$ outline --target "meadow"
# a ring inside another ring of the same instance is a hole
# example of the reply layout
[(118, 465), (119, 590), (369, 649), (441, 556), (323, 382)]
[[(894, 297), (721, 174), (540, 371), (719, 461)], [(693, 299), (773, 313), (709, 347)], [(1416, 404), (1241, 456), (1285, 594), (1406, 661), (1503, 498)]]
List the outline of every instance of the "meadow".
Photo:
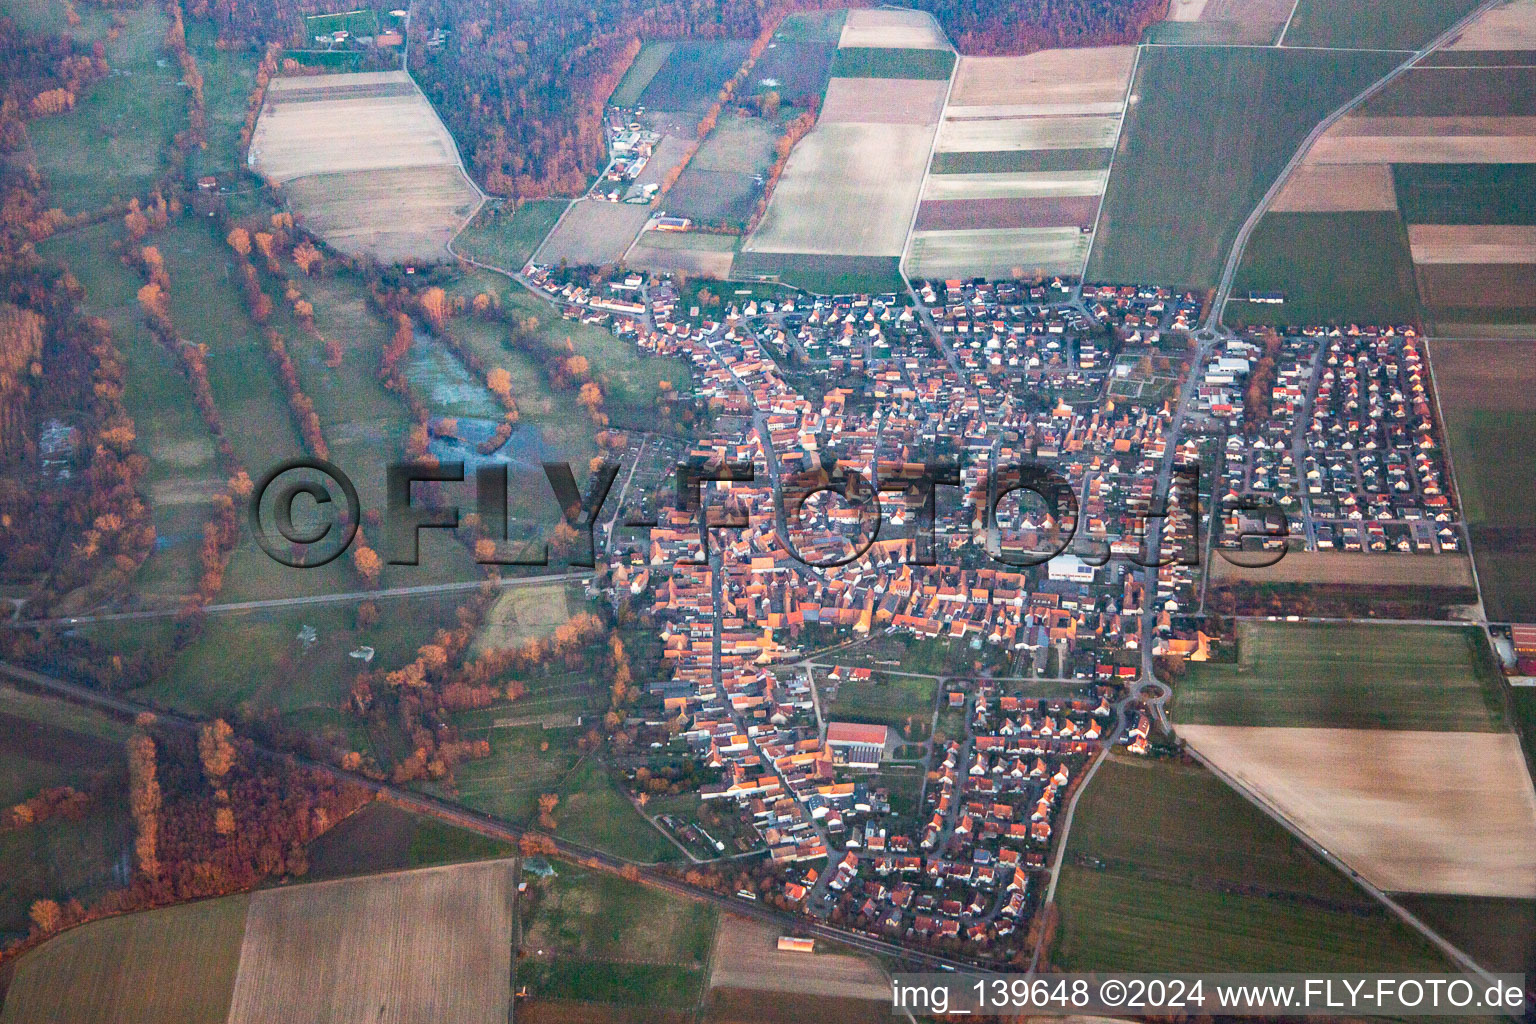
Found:
[(1214, 285), (1238, 229), (1313, 126), (1395, 65), (1395, 55), (1242, 48), (1154, 47), (1141, 57), (1133, 90), (1140, 100), (1127, 112), (1087, 272), (1090, 280), (1159, 282), (1177, 287), (1206, 287)]
[[(910, 721), (913, 727), (912, 738), (920, 740), (926, 737), (935, 701), (937, 683), (935, 679), (877, 674), (878, 681), (863, 682), (846, 679), (837, 684), (837, 698), (833, 701), (824, 701), (822, 710), (825, 719), (888, 725), (900, 733)], [(820, 688), (826, 691), (826, 670), (818, 672)]]
[[(1405, 230), (1396, 212), (1269, 212), (1248, 240), (1223, 319), (1233, 328), (1254, 324), (1307, 325), (1359, 323), (1406, 324), (1420, 321), (1414, 271)], [(1280, 305), (1246, 302), (1248, 291), (1284, 291), (1286, 301)]]
[(487, 206), (453, 241), (456, 250), (471, 259), (510, 272), (517, 272), (526, 264), (569, 204), (564, 200), (528, 200), (512, 206)]
[(1396, 625), (1240, 622), (1237, 664), (1193, 663), (1176, 688), (1174, 716), (1179, 724), (1491, 732), (1508, 729), (1498, 683), (1485, 643), (1473, 628)]
[(432, 818), (413, 814), (380, 799), (366, 805), (312, 841), (307, 851), (308, 870), (306, 881), (321, 881), (335, 878), (515, 856), (515, 846), (446, 824)]
[(93, 922), (60, 935), (18, 960), (0, 1019), (3, 1024), (41, 1024), (58, 1021), (100, 1021), (115, 1024), (223, 1024), (230, 1009), (250, 897), (239, 895)]
[(1062, 919), (1050, 961), (1067, 970), (1441, 970), (1445, 965), (1427, 942), (1393, 918), (1339, 874), (1312, 856), (1279, 826), (1203, 770), (1173, 762), (1111, 758), (1097, 773), (1079, 805), (1057, 893)]

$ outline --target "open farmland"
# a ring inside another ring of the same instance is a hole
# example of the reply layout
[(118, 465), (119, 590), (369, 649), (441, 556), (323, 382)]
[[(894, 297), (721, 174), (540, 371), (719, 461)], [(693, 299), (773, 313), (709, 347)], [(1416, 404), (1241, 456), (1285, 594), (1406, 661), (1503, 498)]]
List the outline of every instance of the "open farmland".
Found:
[(1174, 716), (1182, 731), (1184, 725), (1310, 727), (1467, 732), (1499, 732), (1507, 729), (1497, 676), (1486, 651), (1486, 644), (1475, 628), (1366, 624), (1325, 624), (1246, 622), (1239, 624), (1237, 664), (1193, 663), (1176, 688)]
[(851, 998), (889, 1003), (890, 985), (877, 965), (864, 958), (848, 954), (820, 952), (816, 955), (779, 951), (775, 943), (785, 929), (760, 921), (726, 916), (721, 922), (715, 938), (709, 983), (711, 988), (743, 989), (764, 992), (792, 992), (805, 995)]
[(1529, 621), (1536, 616), (1536, 597), (1529, 583), (1536, 574), (1536, 515), (1526, 497), (1536, 464), (1536, 370), (1529, 341), (1497, 340), (1463, 341), (1430, 340), (1429, 353), (1461, 505), (1469, 530), (1473, 555), (1486, 614), (1494, 621)]
[(822, 97), (827, 85), (847, 11), (834, 10), (799, 12), (786, 18), (753, 68), (753, 94), (776, 91), (785, 104), (801, 104), (813, 97)]
[(1068, 970), (1444, 970), (1444, 963), (1426, 942), (1207, 771), (1172, 761), (1111, 757), (1085, 790), (1074, 824), (1057, 894), (1062, 919), (1051, 961)]
[[(1240, 581), (1279, 583), (1337, 584), (1344, 580), (1354, 586), (1439, 588), (1457, 588), (1471, 592), (1476, 588), (1470, 560), (1465, 554), (1443, 551), (1435, 555), (1368, 552), (1310, 551), (1292, 549), (1275, 565), (1261, 568), (1235, 565), (1220, 557), (1211, 562), (1210, 579), (1214, 585)], [(1232, 323), (1232, 305), (1254, 309), (1258, 304), (1229, 304), (1228, 324)]]
[(69, 931), (49, 941), (19, 960), (0, 1017), (2, 1024), (52, 1024), (67, 1021), (88, 1021), (100, 1024), (223, 1024), (229, 1011), (250, 897), (240, 895), (98, 921)]
[(667, 61), (677, 44), (670, 41), (649, 41), (644, 44), (609, 99), (611, 105), (622, 107), (632, 107), (638, 104), (642, 94)]
[(637, 269), (723, 279), (731, 275), (738, 236), (693, 232), (644, 231), (637, 239), (625, 257), (626, 264)]
[(848, 12), (839, 41), (840, 48), (901, 48), (949, 50), (949, 43), (933, 19), (924, 12), (889, 9), (868, 10), (856, 9)]
[(455, 143), (431, 106), (404, 71), (362, 73), (276, 79), (271, 84), (250, 145), (250, 166), (270, 182), (285, 186), (296, 213), (330, 244), (345, 252), (368, 254), (386, 262), (445, 255), (445, 245), (480, 204), (480, 193), (462, 172)]
[(640, 94), (638, 103), (650, 110), (674, 112), (692, 111), (700, 114), (713, 102), (720, 89), (742, 64), (750, 47), (750, 40), (687, 40), (672, 43), (663, 61)]
[(1536, 897), (1536, 798), (1517, 737), (1509, 732), (1421, 732), (1374, 729), (1256, 728), (1236, 726), (1180, 725), (1179, 735), (1220, 769), (1260, 795), (1306, 833), (1377, 886), (1387, 890), (1523, 898)]
[(1018, 271), (1031, 275), (1079, 273), (1088, 253), (1118, 131), (1136, 51), (1130, 47), (1043, 51), (1023, 57), (962, 57), (937, 136), (933, 160), (906, 260), (907, 271), (919, 277), (1007, 276)]
[(1169, 44), (1233, 44), (1268, 45), (1274, 42), (1291, 14), (1296, 0), (1172, 0), (1166, 20), (1148, 28), (1143, 37), (1145, 42)]
[(1477, 6), (1479, 0), (1398, 0), (1390, 5), (1361, 4), (1350, 0), (1299, 0), (1281, 41), (1281, 45), (1370, 49), (1414, 50), (1430, 41)]
[(719, 119), (715, 128), (700, 146), (662, 202), (668, 215), (690, 218), (698, 224), (727, 225), (736, 228), (744, 227), (764, 187), (762, 182), (775, 160), (776, 125), (762, 118), (728, 114)]
[(231, 1024), (253, 1024), (275, 1020), (374, 1020), (391, 1024), (504, 1019), (510, 999), (512, 867), (508, 861), (494, 861), (261, 892), (252, 897), (228, 1019)]
[(1445, 48), (1453, 52), (1450, 56), (1471, 56), (1478, 52), (1515, 52), (1536, 50), (1536, 0), (1510, 0), (1480, 15)]
[(584, 198), (572, 203), (551, 233), (546, 238), (534, 257), (535, 263), (554, 264), (563, 261), (572, 265), (592, 264), (597, 265), (618, 263), (653, 213), (648, 205), (640, 204), (618, 203)]
[(1304, 163), (1296, 168), (1270, 206), (1269, 213), (1296, 212), (1330, 212), (1397, 211), (1397, 201), (1391, 166), (1384, 164), (1316, 164)]
[[(1256, 323), (1303, 325), (1363, 323), (1411, 324), (1419, 320), (1419, 305), (1409, 239), (1395, 210), (1356, 212), (1268, 212), (1248, 239), (1234, 284), (1233, 295), (1222, 315), (1225, 322), (1234, 326)], [(1251, 291), (1285, 293), (1283, 304), (1247, 302), (1244, 297)]]
[(1191, 288), (1213, 285), (1240, 226), (1312, 127), (1396, 64), (1396, 54), (1189, 47), (1150, 47), (1141, 55), (1133, 91), (1136, 101), (1128, 111), (1105, 198), (1088, 272), (1091, 280), (1160, 281)]

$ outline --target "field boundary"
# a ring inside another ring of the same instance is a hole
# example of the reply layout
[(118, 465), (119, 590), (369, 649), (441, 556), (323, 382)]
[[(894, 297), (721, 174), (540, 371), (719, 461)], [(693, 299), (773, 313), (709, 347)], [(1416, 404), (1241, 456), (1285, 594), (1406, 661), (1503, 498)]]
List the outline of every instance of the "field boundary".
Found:
[(1143, 50), (1143, 44), (1138, 44), (1135, 49), (1135, 53), (1125, 92), (1122, 98), (1120, 118), (1116, 131), (1109, 164), (1105, 171), (1105, 183), (1099, 195), (1099, 201), (1094, 220), (1091, 239), (1078, 276), (1080, 282), (1086, 281), (1088, 268), (1093, 252), (1099, 241), (1099, 228), (1107, 198), (1109, 181), (1118, 152), (1135, 89), (1140, 60)]

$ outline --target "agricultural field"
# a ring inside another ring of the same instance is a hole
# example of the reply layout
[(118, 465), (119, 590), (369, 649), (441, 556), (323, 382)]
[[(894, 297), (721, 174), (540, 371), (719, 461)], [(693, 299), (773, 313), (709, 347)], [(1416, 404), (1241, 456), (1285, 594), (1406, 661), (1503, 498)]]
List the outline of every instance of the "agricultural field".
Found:
[(1302, 830), (1378, 887), (1387, 890), (1528, 899), (1536, 898), (1536, 796), (1517, 737), (1511, 732), (1418, 732), (1375, 729), (1253, 728), (1239, 726), (1179, 725), (1179, 736), (1224, 772), (1258, 793)]
[(1402, 0), (1387, 7), (1355, 3), (1345, 0), (1299, 0), (1280, 41), (1281, 45), (1349, 48), (1414, 50), (1428, 43), (1477, 6), (1477, 0)]
[(619, 262), (650, 218), (653, 211), (650, 206), (643, 204), (617, 203), (583, 198), (572, 203), (539, 248), (533, 260), (539, 264), (610, 265)]
[(904, 288), (898, 256), (860, 256), (743, 251), (737, 254), (730, 271), (735, 278), (746, 280), (756, 279), (777, 282), (817, 294), (836, 294), (898, 292)]
[[(1228, 325), (1271, 324), (1308, 325), (1362, 323), (1413, 324), (1420, 320), (1409, 234), (1394, 209), (1369, 212), (1268, 212), (1249, 238), (1223, 318)], [(1283, 291), (1286, 300), (1281, 305), (1246, 302), (1248, 292)]]
[(1094, 777), (1079, 806), (1057, 892), (1062, 917), (1050, 962), (1066, 970), (1244, 970), (1443, 970), (1446, 966), (1430, 945), (1207, 771), (1173, 761), (1111, 757)]
[(1269, 45), (1275, 42), (1295, 6), (1295, 0), (1172, 0), (1166, 20), (1148, 28), (1143, 37), (1143, 42), (1161, 44), (1224, 44)]
[[(1463, 553), (1443, 552), (1435, 555), (1336, 551), (1308, 551), (1292, 549), (1278, 564), (1262, 568), (1237, 566), (1220, 557), (1212, 560), (1209, 578), (1214, 586), (1240, 580), (1281, 584), (1298, 583), (1309, 584), (1389, 587), (1454, 588), (1467, 592), (1469, 604), (1476, 587), (1470, 559)], [(1253, 322), (1268, 322), (1257, 318)]]
[(775, 946), (784, 929), (760, 921), (726, 917), (715, 935), (706, 1007), (730, 1021), (798, 1021), (807, 1010), (818, 1006), (824, 1016), (809, 1019), (849, 1021), (879, 1020), (890, 1015), (890, 984), (879, 965), (866, 957), (818, 948), (814, 955), (779, 951)]
[(314, 881), (463, 862), (516, 856), (516, 847), (479, 834), (462, 830), (433, 819), (413, 814), (380, 799), (366, 805), (312, 841), (306, 854), (309, 865), (306, 881)]
[(1462, 510), (1469, 529), (1471, 551), (1485, 610), (1492, 621), (1529, 621), (1536, 613), (1536, 599), (1529, 584), (1536, 570), (1536, 518), (1524, 496), (1534, 468), (1530, 453), (1536, 450), (1536, 418), (1532, 414), (1532, 396), (1536, 394), (1536, 369), (1531, 362), (1529, 341), (1455, 341), (1431, 339), (1429, 353)]
[(366, 1019), (387, 1005), (389, 1019), (403, 1023), (504, 1019), (511, 997), (512, 901), (516, 882), (511, 861), (494, 861), (263, 891), (252, 896), (228, 1017), (229, 1024), (252, 1024), (274, 1020)]
[(1092, 280), (1159, 281), (1186, 288), (1213, 286), (1239, 227), (1314, 126), (1397, 63), (1393, 54), (1181, 46), (1147, 48), (1140, 58), (1132, 90), (1135, 103), (1129, 108), (1106, 192), (1087, 274)]
[[(1444, 52), (1454, 60), (1474, 58), (1480, 54), (1513, 55), (1536, 49), (1536, 3), (1531, 0), (1508, 0), (1481, 15), (1465, 28), (1449, 43)], [(1519, 59), (1511, 59), (1507, 63), (1524, 63)]]
[(643, 44), (641, 49), (610, 97), (609, 104), (621, 107), (632, 107), (637, 105), (643, 92), (668, 60), (677, 45), (672, 41), (650, 41)]
[(32, 121), (27, 129), (37, 167), (48, 186), (48, 203), (70, 214), (94, 210), (115, 201), (146, 193), (167, 169), (165, 155), (173, 138), (187, 123), (187, 99), (174, 58), (169, 57), (163, 43), (168, 22), (158, 5), (148, 4), (121, 12), (127, 21), (115, 39), (101, 39), (111, 73), (83, 95), (69, 112)]
[(250, 145), (250, 167), (273, 184), (283, 186), (298, 215), (332, 245), (346, 253), (367, 253), (385, 262), (446, 256), (445, 246), (480, 204), (481, 194), (462, 172), (455, 144), (436, 112), (403, 70), (275, 79), (271, 84)]
[(49, 1024), (60, 1021), (91, 1021), (106, 1024), (223, 1024), (230, 1011), (250, 897), (239, 895), (98, 921), (69, 930), (20, 958), (0, 1016), (2, 1024)]
[(962, 57), (942, 119), (905, 263), (911, 275), (932, 278), (1080, 273), (1090, 248), (1136, 56), (1134, 47), (1044, 51), (1021, 57)]
[(774, 148), (778, 137), (777, 125), (761, 117), (727, 114), (720, 118), (714, 130), (701, 145), (662, 202), (668, 215), (690, 218), (697, 223), (728, 226), (739, 229), (745, 226), (763, 189), (763, 180), (775, 160)]
[[(689, 112), (701, 114), (714, 102), (718, 92), (744, 62), (751, 44), (749, 40), (729, 40), (687, 40), (673, 43), (658, 68), (639, 95), (638, 104), (650, 111)], [(646, 52), (644, 48), (635, 63), (639, 65)]]
[(1173, 714), (1178, 725), (1305, 727), (1463, 732), (1500, 732), (1508, 729), (1497, 677), (1483, 639), (1473, 627), (1242, 622), (1238, 634), (1239, 661), (1235, 664), (1199, 663), (1189, 665), (1186, 677), (1177, 684)]
[(730, 277), (739, 236), (698, 232), (672, 232), (651, 230), (642, 232), (624, 258), (627, 265), (638, 269), (718, 279)]
[(1411, 894), (1403, 894), (1398, 899), (1408, 910), (1482, 966), (1490, 970), (1531, 974), (1536, 971), (1536, 900), (1528, 900)]
[(598, 1004), (603, 1008), (649, 1008), (663, 1012), (690, 1012), (700, 999), (718, 914), (710, 905), (680, 899), (614, 876), (560, 863), (554, 876), (530, 882), (528, 909), (520, 912), (523, 929), (517, 971), (517, 985), (529, 987), (530, 1008), (548, 1004), (548, 1011), (566, 1010), (562, 1019), (572, 1019), (578, 1008), (566, 1004)]
[(813, 98), (819, 99), (825, 92), (847, 12), (842, 10), (798, 12), (786, 18), (753, 68), (752, 93), (757, 94), (775, 91), (785, 105), (803, 105)]

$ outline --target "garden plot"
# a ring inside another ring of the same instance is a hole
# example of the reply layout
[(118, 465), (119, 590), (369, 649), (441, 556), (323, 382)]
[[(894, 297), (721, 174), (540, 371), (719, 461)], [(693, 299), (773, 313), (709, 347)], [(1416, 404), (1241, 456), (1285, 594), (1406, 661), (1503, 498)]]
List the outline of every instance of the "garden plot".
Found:
[(375, 72), (276, 79), (270, 84), (247, 156), (251, 167), (271, 183), (286, 186), (295, 213), (330, 244), (348, 253), (366, 253), (385, 260), (444, 255), (445, 244), (480, 204), (480, 193), (462, 172), (454, 141), (432, 107), (404, 72)]

